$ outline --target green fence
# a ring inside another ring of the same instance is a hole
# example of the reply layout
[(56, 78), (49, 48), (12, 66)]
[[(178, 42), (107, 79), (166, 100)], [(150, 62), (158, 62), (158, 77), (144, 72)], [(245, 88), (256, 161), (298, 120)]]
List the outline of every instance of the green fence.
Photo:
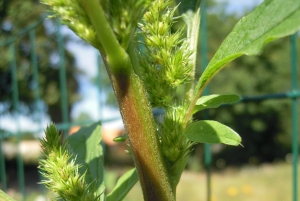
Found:
[[(292, 86), (291, 91), (285, 93), (275, 94), (267, 94), (262, 96), (244, 97), (241, 102), (246, 101), (259, 101), (267, 99), (277, 99), (286, 98), (291, 99), (292, 103), (292, 152), (293, 158), (292, 162), (293, 176), (292, 187), (293, 201), (298, 201), (297, 195), (298, 183), (297, 177), (298, 179), (297, 165), (298, 167), (298, 157), (299, 153), (298, 148), (298, 135), (299, 131), (298, 124), (298, 106), (297, 101), (300, 96), (300, 90), (298, 90), (297, 79), (298, 79), (297, 75), (297, 60), (296, 37), (300, 36), (296, 34), (290, 37), (291, 49), (291, 80)], [(204, 70), (208, 63), (207, 54), (207, 41), (206, 12), (206, 0), (204, 0), (201, 14), (201, 48), (202, 66)], [(209, 201), (211, 196), (211, 172), (210, 174), (211, 158), (210, 145), (206, 143), (204, 147), (205, 151), (204, 156), (204, 161), (207, 173), (207, 200)], [(204, 93), (208, 95), (209, 91), (208, 88), (206, 88)]]
[[(16, 40), (23, 35), (29, 35), (31, 50), (30, 54), (32, 70), (32, 74), (34, 82), (35, 111), (42, 117), (42, 113), (40, 105), (41, 98), (39, 92), (39, 84), (38, 73), (39, 69), (36, 49), (35, 28), (43, 24), (45, 17), (42, 17), (41, 19), (24, 29), (20, 31), (17, 35), (13, 36), (7, 41), (0, 41), (0, 48), (9, 47), (10, 53), (10, 69), (12, 84), (12, 89), (11, 100), (14, 110), (13, 114), (17, 127), (17, 133), (9, 133), (2, 130), (1, 120), (2, 116), (0, 114), (0, 168), (1, 188), (5, 191), (7, 191), (7, 186), (5, 164), (5, 159), (2, 150), (2, 142), (3, 140), (12, 136), (17, 136), (18, 142), (19, 144), (23, 133), (20, 128), (19, 109), (20, 105), (17, 76), (18, 68), (16, 60)], [(254, 101), (268, 99), (277, 99), (286, 98), (291, 100), (292, 104), (292, 147), (293, 161), (292, 165), (293, 171), (293, 193), (293, 201), (297, 201), (297, 182), (298, 149), (298, 112), (298, 106), (297, 101), (300, 96), (300, 92), (297, 88), (297, 74), (296, 39), (300, 35), (293, 35), (291, 38), (291, 78), (292, 88), (289, 92), (278, 94), (269, 94), (257, 97), (244, 97), (241, 101)], [(67, 99), (67, 77), (65, 67), (65, 60), (64, 37), (61, 33), (60, 25), (57, 22), (56, 27), (56, 34), (59, 56), (59, 82), (61, 93), (62, 122), (56, 126), (60, 129), (67, 131), (71, 126), (78, 125), (84, 125), (92, 122), (70, 122)], [(206, 29), (206, 16), (205, 5), (202, 10), (201, 25), (201, 38), (202, 66), (206, 66), (208, 62), (207, 55), (207, 42)], [(25, 190), (24, 169), (23, 160), (19, 151), (18, 154), (17, 160), (18, 168), (18, 180), (19, 190), (25, 200), (26, 195)], [(210, 145), (205, 145), (205, 165), (207, 172), (207, 200), (210, 200), (211, 194), (210, 170), (211, 162)], [(43, 131), (42, 122), (39, 121), (39, 131)], [(100, 74), (98, 74), (98, 85), (100, 88)], [(209, 93), (207, 88), (205, 93)]]

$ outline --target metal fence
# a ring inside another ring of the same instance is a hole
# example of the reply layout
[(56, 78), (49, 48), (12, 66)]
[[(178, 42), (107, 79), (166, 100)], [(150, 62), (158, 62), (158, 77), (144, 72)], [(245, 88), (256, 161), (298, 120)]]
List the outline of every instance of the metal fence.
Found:
[[(5, 191), (7, 190), (7, 186), (5, 164), (5, 159), (2, 150), (2, 141), (12, 136), (17, 136), (17, 140), (19, 145), (23, 133), (20, 128), (19, 109), (20, 105), (17, 76), (18, 68), (16, 60), (16, 50), (15, 43), (18, 38), (23, 35), (29, 35), (31, 48), (30, 56), (34, 83), (35, 110), (42, 116), (42, 112), (39, 103), (41, 99), (39, 92), (39, 85), (38, 74), (39, 68), (37, 59), (36, 44), (36, 38), (35, 28), (41, 25), (44, 21), (46, 17), (42, 17), (41, 19), (21, 31), (16, 35), (10, 38), (9, 40), (0, 42), (0, 48), (9, 47), (11, 59), (10, 62), (10, 68), (12, 84), (12, 88), (11, 101), (14, 109), (13, 115), (16, 122), (17, 129), (17, 133), (8, 133), (2, 130), (0, 134), (0, 174), (1, 188)], [(297, 67), (296, 38), (300, 35), (292, 35), (290, 40), (291, 46), (291, 79), (292, 87), (289, 92), (278, 94), (269, 94), (257, 97), (244, 97), (242, 101), (252, 101), (268, 99), (287, 98), (291, 100), (292, 104), (292, 149), (293, 161), (292, 165), (293, 173), (293, 193), (293, 201), (297, 201), (297, 182), (298, 149), (298, 105), (297, 101), (300, 96), (300, 91), (297, 87)], [(78, 124), (82, 125), (92, 123), (90, 122), (84, 122), (78, 123), (70, 122), (67, 99), (67, 86), (66, 82), (67, 78), (65, 67), (65, 56), (64, 41), (59, 24), (57, 22), (56, 27), (56, 36), (58, 45), (59, 59), (59, 82), (61, 93), (62, 123), (57, 125), (59, 129), (67, 131), (70, 127)], [(207, 57), (206, 14), (205, 5), (202, 10), (201, 23), (201, 38), (202, 66), (206, 66), (208, 62)], [(23, 160), (19, 150), (18, 153), (17, 159), (18, 173), (18, 181), (19, 189), (24, 201), (26, 196), (25, 191), (24, 169)], [(211, 194), (210, 170), (211, 162), (210, 145), (206, 144), (205, 147), (205, 152), (204, 161), (207, 172), (207, 200), (210, 200)], [(43, 122), (39, 121), (39, 131), (43, 131), (42, 123)], [(1, 114), (0, 116), (0, 131), (1, 129)], [(100, 80), (100, 74), (98, 74), (98, 80)], [(207, 89), (205, 93), (209, 93)]]
[[(38, 73), (39, 74), (38, 54), (36, 50), (36, 33), (35, 29), (39, 26), (41, 26), (46, 19), (45, 15), (34, 23), (18, 32), (15, 36), (13, 36), (8, 40), (0, 42), (0, 48), (8, 47), (10, 52), (10, 62), (9, 66), (11, 77), (11, 102), (13, 111), (12, 114), (16, 124), (16, 133), (12, 133), (2, 129), (3, 125), (1, 125), (1, 118), (3, 118), (2, 113), (0, 116), (0, 172), (1, 189), (7, 192), (7, 183), (5, 163), (5, 157), (3, 151), (2, 145), (3, 140), (13, 137), (17, 137), (18, 150), (17, 161), (18, 188), (22, 196), (22, 200), (25, 200), (26, 196), (25, 189), (25, 180), (23, 159), (20, 152), (20, 144), (23, 133), (24, 134), (20, 127), (20, 106), (19, 89), (17, 76), (18, 70), (16, 54), (16, 41), (24, 35), (29, 35), (31, 51), (30, 54), (30, 59), (32, 70), (34, 98), (34, 111), (38, 114), (37, 123), (39, 126), (38, 130), (31, 132), (36, 133), (42, 132), (44, 128), (41, 121), (42, 117), (41, 101), (39, 81)], [(62, 122), (56, 125), (58, 129), (63, 131), (66, 133), (72, 126), (79, 125), (89, 125), (93, 121), (75, 122), (71, 122), (69, 118), (67, 88), (67, 78), (65, 60), (65, 50), (64, 37), (61, 30), (61, 25), (56, 21), (56, 40), (58, 45), (59, 63), (59, 85), (61, 97), (60, 103), (62, 110), (61, 109)], [(98, 85), (100, 88), (100, 75), (98, 75)], [(117, 119), (115, 118), (104, 120), (105, 121), (111, 121)], [(43, 193), (44, 191), (42, 184), (41, 186)], [(100, 104), (98, 109), (100, 110)]]

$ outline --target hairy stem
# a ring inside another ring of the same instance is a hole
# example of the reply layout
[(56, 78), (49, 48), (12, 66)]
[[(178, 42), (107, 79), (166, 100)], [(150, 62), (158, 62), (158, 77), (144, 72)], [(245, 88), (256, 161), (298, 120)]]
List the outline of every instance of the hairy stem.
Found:
[(160, 152), (158, 136), (157, 135), (149, 101), (147, 100), (146, 93), (142, 84), (138, 77), (133, 71), (133, 66), (130, 57), (118, 42), (106, 18), (102, 8), (98, 0), (82, 0), (82, 4), (92, 23), (96, 32), (98, 38), (104, 48), (104, 52), (100, 50), (103, 59), (111, 81), (119, 106), (125, 127), (127, 131), (134, 161), (137, 169), (145, 200), (148, 201), (170, 201), (175, 200), (161, 152)]
[(185, 126), (186, 126), (188, 122), (192, 116), (193, 114), (193, 110), (198, 99), (199, 99), (205, 88), (208, 83), (209, 82), (207, 82), (193, 98), (192, 101), (189, 106), (187, 110), (187, 112), (184, 118), (184, 121), (183, 122)]
[(149, 201), (170, 201), (175, 200), (174, 192), (172, 192), (171, 186), (159, 146), (158, 136), (155, 130), (155, 126), (150, 105), (146, 97), (146, 93), (142, 84), (137, 75), (133, 73), (127, 78), (109, 73), (114, 90), (125, 126), (128, 133), (130, 145), (133, 157), (143, 191), (144, 200)]

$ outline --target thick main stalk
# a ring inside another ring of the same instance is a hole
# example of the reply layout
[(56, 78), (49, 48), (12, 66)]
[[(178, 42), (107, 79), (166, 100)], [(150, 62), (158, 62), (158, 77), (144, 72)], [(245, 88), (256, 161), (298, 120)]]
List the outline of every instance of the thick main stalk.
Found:
[(138, 77), (132, 72), (129, 77), (110, 74), (110, 78), (117, 98), (121, 113), (128, 134), (134, 161), (137, 169), (145, 200), (150, 201), (170, 201), (175, 200), (175, 196), (172, 191), (170, 183), (159, 147), (159, 143), (157, 134), (155, 130), (155, 126), (151, 109), (142, 84)]

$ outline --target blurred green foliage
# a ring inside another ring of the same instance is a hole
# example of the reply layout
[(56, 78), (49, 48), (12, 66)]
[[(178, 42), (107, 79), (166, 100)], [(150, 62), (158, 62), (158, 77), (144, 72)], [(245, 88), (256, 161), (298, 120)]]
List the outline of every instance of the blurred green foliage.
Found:
[[(41, 98), (46, 105), (43, 109), (43, 112), (48, 114), (54, 122), (62, 122), (60, 99), (59, 78), (59, 65), (58, 44), (56, 40), (55, 20), (47, 20), (35, 29), (36, 35), (36, 48), (37, 54), (39, 75), (38, 76), (40, 88), (39, 91)], [(45, 7), (36, 0), (2, 0), (0, 12), (0, 43), (6, 42), (25, 28), (38, 21), (45, 13)], [(32, 64), (30, 60), (31, 46), (28, 34), (24, 34), (15, 41), (17, 68), (17, 74), (20, 102), (20, 112), (25, 115), (30, 115), (34, 109), (34, 89), (36, 85), (33, 78), (33, 73)], [(6, 113), (12, 110), (12, 84), (10, 66), (11, 56), (9, 50), (9, 45), (0, 48), (0, 53), (1, 57), (0, 64), (0, 102), (4, 107)], [(75, 77), (79, 72), (75, 67), (75, 60), (73, 55), (65, 49), (65, 59), (67, 79), (68, 103), (69, 109), (74, 102), (79, 99), (78, 88), (78, 83)], [(65, 42), (70, 39), (65, 38)], [(35, 117), (33, 114), (31, 117)]]

